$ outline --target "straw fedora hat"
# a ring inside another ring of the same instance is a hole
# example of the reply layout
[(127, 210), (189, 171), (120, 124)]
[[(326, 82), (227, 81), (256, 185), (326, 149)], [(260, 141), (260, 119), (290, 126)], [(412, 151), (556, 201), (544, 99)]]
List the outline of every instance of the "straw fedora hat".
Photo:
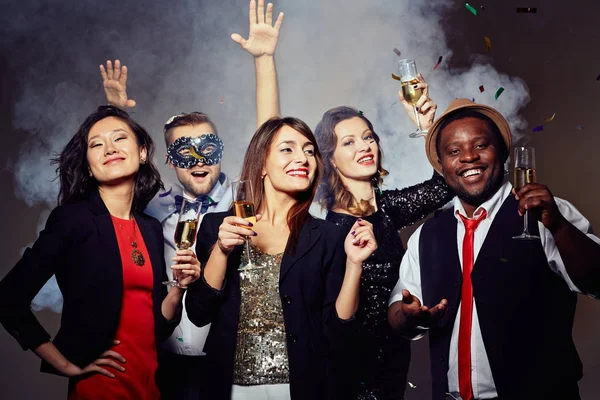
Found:
[(426, 153), (430, 163), (439, 174), (442, 174), (442, 169), (436, 150), (436, 139), (440, 132), (440, 128), (449, 117), (460, 111), (473, 111), (481, 114), (491, 119), (499, 129), (507, 148), (507, 155), (509, 154), (512, 142), (509, 124), (499, 111), (487, 105), (475, 103), (468, 99), (463, 98), (453, 100), (447, 109), (430, 128), (426, 137)]

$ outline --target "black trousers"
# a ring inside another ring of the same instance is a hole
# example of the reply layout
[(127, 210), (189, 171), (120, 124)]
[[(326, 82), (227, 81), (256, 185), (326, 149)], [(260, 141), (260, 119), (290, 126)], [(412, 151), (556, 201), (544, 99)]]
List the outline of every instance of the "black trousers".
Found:
[(158, 361), (157, 384), (161, 394), (161, 399), (166, 400), (202, 400), (207, 399), (206, 394), (206, 357), (202, 356), (187, 356), (171, 353), (163, 350), (159, 350), (158, 355)]

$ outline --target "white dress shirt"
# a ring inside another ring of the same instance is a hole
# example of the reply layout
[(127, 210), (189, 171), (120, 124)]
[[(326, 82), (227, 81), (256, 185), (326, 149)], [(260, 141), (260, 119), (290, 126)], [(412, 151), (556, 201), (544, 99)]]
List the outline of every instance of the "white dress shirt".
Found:
[[(167, 270), (167, 276), (172, 280), (172, 271), (170, 267), (173, 263), (172, 259), (176, 254), (176, 246), (174, 242), (174, 235), (179, 216), (175, 204), (175, 195), (182, 195), (182, 189), (176, 185), (167, 190), (155, 196), (148, 206), (145, 212), (160, 221), (163, 227), (164, 243), (164, 252)], [(184, 306), (181, 321), (169, 338), (161, 344), (161, 347), (173, 353), (188, 356), (196, 356), (205, 355), (203, 349), (210, 329), (210, 325), (199, 328), (189, 320), (185, 307), (185, 293), (183, 300)], [(198, 226), (200, 226), (203, 217), (206, 213), (226, 211), (232, 206), (232, 194), (229, 183), (229, 179), (222, 173), (220, 178), (208, 195), (216, 203), (209, 206), (207, 212), (200, 215)], [(184, 195), (188, 199), (192, 199), (188, 196)]]
[[(474, 398), (479, 399), (493, 398), (498, 396), (492, 375), (491, 369), (484, 345), (477, 312), (477, 299), (473, 298), (473, 315), (471, 341), (471, 353), (472, 385)], [(421, 227), (419, 227), (408, 241), (407, 251), (401, 262), (399, 280), (391, 294), (389, 304), (402, 300), (402, 290), (407, 289), (413, 295), (422, 300), (422, 296), (419, 257), (419, 242)], [(509, 182), (505, 182), (492, 198), (487, 201), (475, 210), (474, 216), (478, 216), (485, 208), (488, 217), (481, 221), (474, 234), (474, 263), (495, 217), (500, 209), (505, 199), (511, 194), (512, 186)], [(568, 275), (558, 249), (551, 233), (542, 223), (538, 222), (540, 237), (549, 266), (555, 273), (562, 277), (572, 291), (581, 293), (579, 289), (575, 286)], [(449, 393), (458, 398), (459, 393), (458, 376), (458, 338), (460, 318), (456, 317), (454, 325), (450, 345), (448, 379)], [(562, 199), (554, 197), (557, 205), (562, 215), (571, 223), (595, 242), (600, 243), (600, 239), (591, 233), (591, 226), (588, 220), (570, 203)], [(465, 231), (464, 225), (458, 214), (467, 215), (460, 200), (455, 196), (454, 201), (455, 216), (457, 220), (457, 247), (462, 269), (462, 250)], [(460, 316), (460, 305), (456, 314)]]

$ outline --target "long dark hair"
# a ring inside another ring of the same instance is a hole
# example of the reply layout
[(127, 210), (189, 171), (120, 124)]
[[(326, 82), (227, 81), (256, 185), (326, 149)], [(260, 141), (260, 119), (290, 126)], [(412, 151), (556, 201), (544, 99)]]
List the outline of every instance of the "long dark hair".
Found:
[(314, 154), (317, 166), (312, 187), (307, 191), (299, 193), (296, 197), (297, 201), (288, 212), (287, 221), (290, 232), (290, 238), (286, 247), (286, 253), (294, 254), (301, 227), (309, 215), (309, 208), (317, 190), (322, 164), (321, 155), (317, 146), (315, 137), (308, 125), (299, 119), (291, 117), (274, 117), (265, 122), (255, 133), (251, 140), (242, 165), (241, 180), (250, 180), (254, 189), (254, 202), (257, 212), (260, 208), (264, 199), (264, 183), (262, 177), (262, 171), (265, 165), (273, 141), (276, 135), (283, 126), (288, 126), (301, 134), (315, 145)]
[(368, 201), (364, 200), (358, 201), (344, 185), (338, 173), (332, 163), (333, 154), (337, 146), (338, 139), (334, 128), (342, 121), (357, 117), (363, 120), (373, 134), (378, 150), (378, 156), (377, 171), (371, 179), (374, 188), (382, 184), (383, 177), (389, 174), (382, 166), (383, 153), (379, 144), (380, 139), (374, 130), (371, 122), (357, 109), (346, 106), (339, 106), (326, 111), (315, 129), (315, 135), (323, 156), (323, 175), (317, 196), (321, 206), (328, 210), (338, 207), (348, 211), (353, 215), (362, 216), (368, 215), (375, 211)]
[(145, 164), (141, 164), (135, 180), (134, 195), (132, 206), (132, 210), (143, 211), (149, 202), (163, 185), (158, 171), (152, 162), (155, 148), (153, 141), (148, 132), (131, 118), (128, 113), (113, 106), (99, 106), (96, 111), (88, 116), (62, 151), (59, 156), (52, 160), (58, 166), (56, 170), (60, 181), (58, 200), (59, 205), (88, 198), (91, 193), (97, 190), (98, 184), (94, 177), (90, 176), (87, 158), (88, 136), (90, 130), (95, 123), (107, 117), (115, 117), (126, 123), (135, 135), (138, 145), (146, 148), (147, 156)]

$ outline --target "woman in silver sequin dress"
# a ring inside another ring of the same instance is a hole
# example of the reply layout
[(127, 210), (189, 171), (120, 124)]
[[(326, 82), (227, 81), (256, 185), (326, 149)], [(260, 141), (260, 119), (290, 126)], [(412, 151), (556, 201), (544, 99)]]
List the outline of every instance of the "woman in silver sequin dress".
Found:
[[(308, 211), (316, 190), (321, 160), (314, 136), (306, 124), (294, 118), (273, 118), (261, 126), (252, 139), (244, 160), (241, 179), (252, 181), (258, 222), (253, 225), (245, 219), (233, 216), (232, 212), (208, 214), (204, 217), (198, 236), (196, 250), (203, 267), (202, 279), (189, 288), (186, 299), (186, 310), (191, 321), (198, 326), (212, 324), (205, 348), (211, 369), (207, 378), (211, 384), (206, 398), (213, 400), (230, 399), (292, 399), (297, 400), (342, 399), (335, 395), (331, 364), (332, 354), (342, 348), (355, 330), (354, 315), (358, 306), (358, 293), (363, 261), (373, 253), (377, 247), (370, 222), (356, 221), (350, 234), (334, 224), (311, 217)], [(247, 263), (241, 247), (246, 237), (250, 237), (253, 261), (260, 269), (239, 271), (239, 267)]]
[[(349, 231), (357, 219), (361, 218), (372, 223), (379, 250), (364, 262), (360, 288), (360, 304), (357, 312), (358, 328), (349, 352), (337, 359), (335, 368), (344, 399), (375, 400), (402, 399), (405, 393), (410, 356), (410, 342), (392, 331), (387, 322), (387, 303), (390, 293), (398, 279), (399, 267), (404, 251), (398, 231), (418, 221), (450, 200), (451, 196), (442, 177), (436, 174), (429, 181), (401, 190), (379, 190), (378, 188), (387, 172), (382, 166), (382, 154), (378, 138), (370, 121), (359, 111), (350, 107), (337, 107), (326, 112), (316, 128), (315, 133), (324, 158), (323, 178), (318, 196), (322, 205), (328, 212), (326, 219)], [(425, 93), (418, 105), (423, 129), (431, 125), (435, 112), (435, 105), (427, 96), (426, 83), (420, 78)], [(404, 102), (409, 116), (413, 116), (412, 106)]]

